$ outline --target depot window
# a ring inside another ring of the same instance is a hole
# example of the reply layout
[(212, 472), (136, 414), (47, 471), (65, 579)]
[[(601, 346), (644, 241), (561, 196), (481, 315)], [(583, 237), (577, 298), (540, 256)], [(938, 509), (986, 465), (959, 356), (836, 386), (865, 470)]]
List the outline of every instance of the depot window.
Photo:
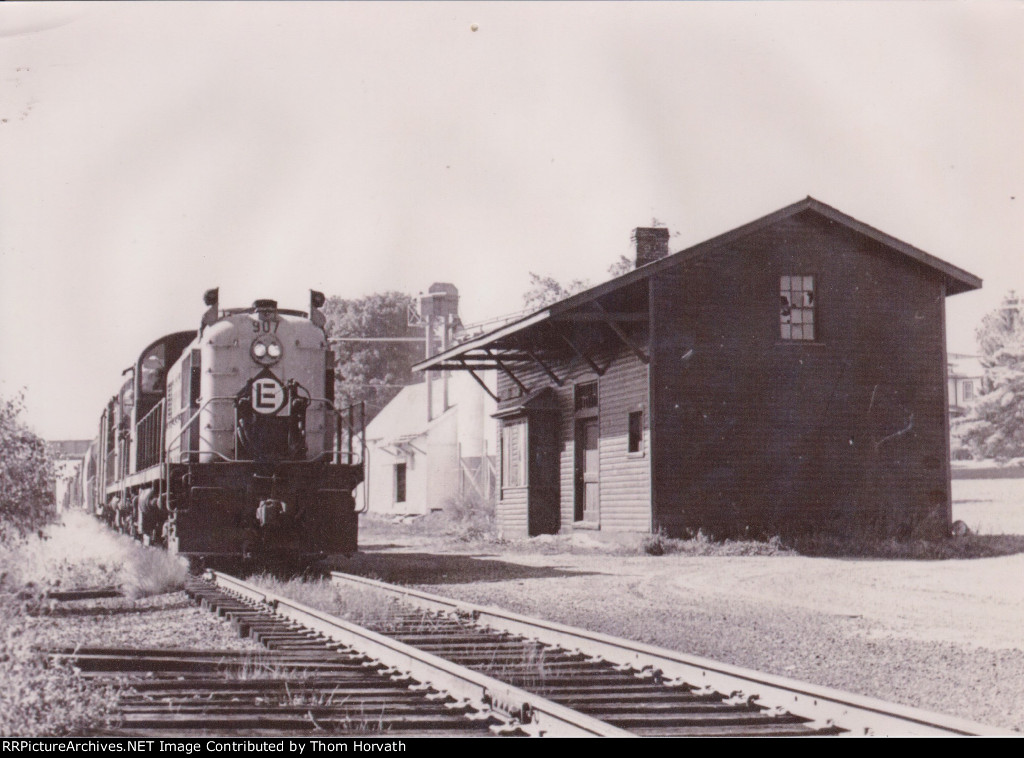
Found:
[(643, 452), (643, 411), (635, 411), (628, 414), (628, 453), (639, 453)]
[(815, 286), (814, 277), (809, 275), (782, 275), (780, 279), (780, 335), (783, 340), (806, 341), (813, 341), (815, 337), (816, 322), (815, 315)]
[(577, 384), (574, 389), (574, 410), (577, 412), (598, 408), (598, 385), (596, 381)]
[(406, 501), (406, 485), (407, 463), (399, 463), (395, 465), (394, 491), (396, 503), (402, 503)]

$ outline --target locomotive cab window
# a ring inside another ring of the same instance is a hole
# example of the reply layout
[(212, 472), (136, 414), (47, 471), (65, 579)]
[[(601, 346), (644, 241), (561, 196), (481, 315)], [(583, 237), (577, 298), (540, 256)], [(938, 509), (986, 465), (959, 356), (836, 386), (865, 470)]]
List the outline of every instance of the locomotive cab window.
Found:
[(780, 336), (782, 340), (805, 341), (814, 341), (816, 327), (815, 310), (815, 286), (814, 277), (809, 275), (782, 275), (780, 279)]
[(143, 393), (161, 392), (165, 389), (166, 368), (165, 345), (161, 343), (152, 349), (142, 360), (140, 366), (140, 388)]

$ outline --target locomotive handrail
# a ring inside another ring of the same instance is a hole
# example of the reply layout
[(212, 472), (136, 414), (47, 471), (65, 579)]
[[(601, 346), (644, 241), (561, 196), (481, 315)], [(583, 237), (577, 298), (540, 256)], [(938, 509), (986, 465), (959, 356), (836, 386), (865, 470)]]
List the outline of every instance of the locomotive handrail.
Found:
[[(167, 445), (166, 451), (170, 460), (171, 454), (177, 452), (179, 456), (183, 454), (199, 453), (201, 451), (194, 451), (190, 449), (182, 449), (181, 444), (181, 439), (184, 434), (189, 431), (192, 424), (197, 420), (199, 416), (210, 404), (220, 401), (229, 401), (234, 402), (235, 398), (231, 397), (214, 397), (204, 402), (186, 421), (182, 423), (175, 440)], [(215, 450), (201, 452), (208, 452), (219, 455)], [(220, 456), (226, 460), (231, 460), (223, 456)], [(207, 439), (207, 443), (213, 445)]]
[[(316, 403), (324, 405), (328, 411), (334, 414), (336, 423), (333, 449), (323, 451), (312, 457), (295, 462), (315, 463), (330, 455), (331, 463), (339, 465), (351, 465), (362, 464), (365, 460), (365, 403), (352, 404), (342, 411), (337, 408), (332, 401), (326, 398), (309, 397), (310, 405)], [(218, 402), (236, 402), (238, 398), (231, 396), (209, 398), (187, 420), (183, 422), (174, 439), (166, 448), (168, 462), (173, 455), (184, 456), (193, 454), (214, 456), (226, 462), (245, 463), (253, 463), (253, 459), (230, 457), (214, 449), (212, 441), (200, 435), (200, 440), (206, 442), (212, 449), (204, 450), (196, 450), (182, 446), (182, 439), (202, 412), (212, 404)], [(346, 411), (350, 414), (347, 439), (348, 447), (347, 453), (341, 449), (341, 422)], [(353, 437), (358, 437), (360, 446), (359, 457), (355, 457), (353, 446)], [(358, 406), (360, 414), (360, 423), (358, 432), (356, 431), (354, 413)]]
[(136, 425), (136, 471), (142, 470), (151, 466), (163, 463), (164, 457), (165, 413), (166, 399), (162, 398)]

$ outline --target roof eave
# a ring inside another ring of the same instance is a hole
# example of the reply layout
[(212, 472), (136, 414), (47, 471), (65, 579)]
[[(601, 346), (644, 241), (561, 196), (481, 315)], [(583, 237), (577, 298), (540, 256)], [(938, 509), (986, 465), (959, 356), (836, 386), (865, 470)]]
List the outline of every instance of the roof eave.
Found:
[[(945, 279), (947, 296), (980, 289), (983, 283), (980, 278), (862, 222), (808, 195), (799, 201), (734, 229), (631, 271), (613, 279), (559, 301), (523, 318), (438, 354), (413, 366), (414, 371), (435, 370), (454, 367), (438, 365), (458, 360), (459, 355), (490, 345), (497, 340), (523, 330), (540, 322), (575, 309), (598, 298), (647, 278), (665, 269), (724, 246), (787, 218), (809, 210), (879, 242), (942, 274)], [(477, 366), (481, 370), (487, 370), (498, 366)]]
[(545, 308), (523, 318), (466, 342), (457, 345), (412, 366), (412, 370), (417, 371), (429, 370), (437, 365), (457, 358), (457, 356), (478, 348), (482, 348), (500, 338), (519, 331), (547, 319), (550, 315), (549, 308)]

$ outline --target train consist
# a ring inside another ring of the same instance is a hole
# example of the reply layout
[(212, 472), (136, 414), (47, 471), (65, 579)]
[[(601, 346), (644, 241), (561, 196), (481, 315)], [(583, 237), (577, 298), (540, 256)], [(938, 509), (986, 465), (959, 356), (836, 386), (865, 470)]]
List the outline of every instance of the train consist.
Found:
[(127, 378), (100, 417), (99, 432), (83, 462), (80, 487), (85, 506), (119, 531), (202, 563), (251, 558), (310, 560), (329, 554), (352, 553), (357, 549), (357, 519), (353, 491), (363, 478), (363, 413), (360, 405), (338, 410), (334, 403), (334, 360), (324, 328), (323, 293), (311, 292), (309, 313), (278, 308), (275, 300), (258, 300), (249, 308), (219, 310), (216, 288), (205, 293), (206, 310), (198, 330), (169, 334), (148, 345), (124, 374)]

